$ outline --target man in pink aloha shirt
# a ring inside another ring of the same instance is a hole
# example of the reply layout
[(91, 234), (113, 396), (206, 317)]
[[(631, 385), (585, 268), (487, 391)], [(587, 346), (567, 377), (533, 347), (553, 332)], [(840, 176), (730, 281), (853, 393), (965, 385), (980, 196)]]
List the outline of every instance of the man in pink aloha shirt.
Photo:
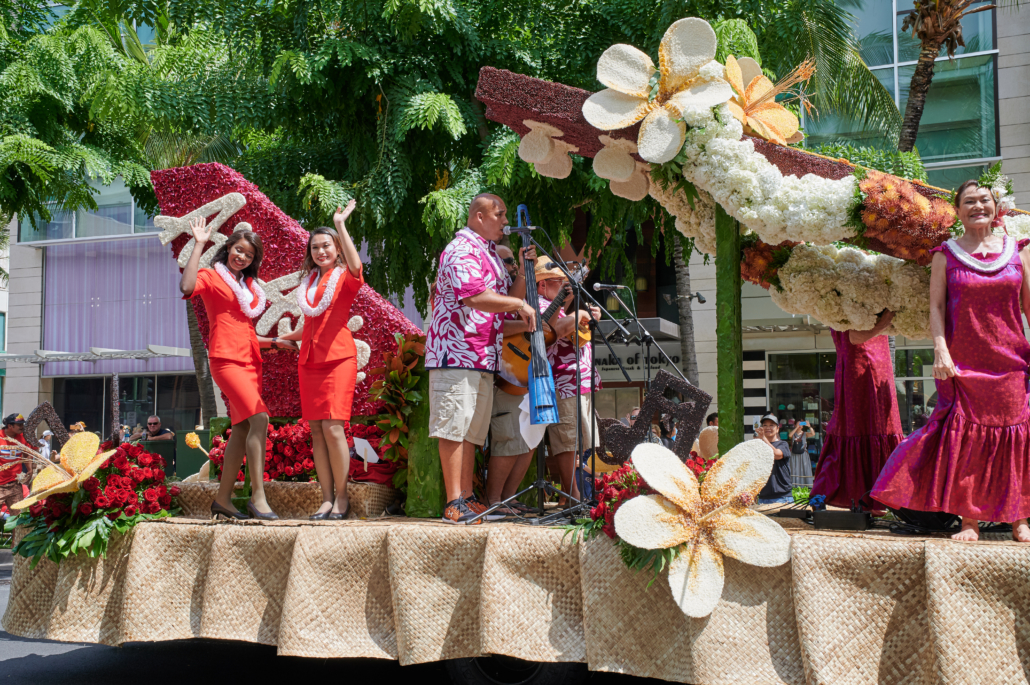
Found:
[[(475, 500), (472, 489), (475, 447), (484, 445), (490, 424), (494, 378), (498, 369), (502, 340), (502, 321), (505, 313), (514, 312), (534, 330), (537, 314), (525, 301), (525, 281), (521, 272), (512, 282), (496, 252), (496, 241), (502, 238), (507, 219), (505, 203), (496, 195), (482, 194), (472, 199), (467, 224), (441, 253), (426, 347), (426, 366), (430, 375), (430, 437), (438, 438), (447, 501), (442, 521), (462, 525), (484, 511), (485, 507)], [(527, 257), (535, 260), (535, 250), (529, 248)]]

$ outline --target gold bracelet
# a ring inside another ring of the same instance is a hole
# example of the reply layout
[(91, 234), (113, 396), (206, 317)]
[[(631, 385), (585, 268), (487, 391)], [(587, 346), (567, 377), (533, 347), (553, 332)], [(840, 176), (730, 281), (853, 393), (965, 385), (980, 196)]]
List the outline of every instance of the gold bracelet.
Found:
[(509, 311), (511, 312), (519, 312), (524, 306), (528, 304), (524, 299), (522, 299), (516, 308), (512, 310)]

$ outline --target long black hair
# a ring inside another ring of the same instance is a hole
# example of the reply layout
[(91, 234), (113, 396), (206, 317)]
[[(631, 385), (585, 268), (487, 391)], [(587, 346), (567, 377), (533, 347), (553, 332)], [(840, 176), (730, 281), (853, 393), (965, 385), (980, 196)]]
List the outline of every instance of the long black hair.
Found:
[(220, 247), (212, 258), (211, 264), (220, 263), (228, 267), (227, 263), (229, 252), (234, 244), (242, 240), (250, 244), (254, 251), (254, 259), (242, 272), (242, 276), (257, 279), (263, 256), (263, 246), (260, 236), (252, 230), (240, 230), (232, 233), (225, 244)]

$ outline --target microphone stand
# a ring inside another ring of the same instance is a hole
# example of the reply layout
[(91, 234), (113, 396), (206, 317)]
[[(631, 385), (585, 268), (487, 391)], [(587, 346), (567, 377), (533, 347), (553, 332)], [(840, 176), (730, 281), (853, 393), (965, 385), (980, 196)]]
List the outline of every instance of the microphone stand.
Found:
[(678, 366), (674, 364), (663, 349), (654, 340), (653, 336), (645, 329), (637, 316), (625, 303), (618, 295), (614, 288), (611, 293), (627, 313), (635, 322), (640, 333), (640, 341), (642, 349), (646, 343), (647, 348), (645, 364), (647, 371), (647, 378), (646, 387), (649, 392), (650, 388), (650, 345), (654, 343), (665, 362), (676, 371), (677, 374), (685, 381), (689, 382)]

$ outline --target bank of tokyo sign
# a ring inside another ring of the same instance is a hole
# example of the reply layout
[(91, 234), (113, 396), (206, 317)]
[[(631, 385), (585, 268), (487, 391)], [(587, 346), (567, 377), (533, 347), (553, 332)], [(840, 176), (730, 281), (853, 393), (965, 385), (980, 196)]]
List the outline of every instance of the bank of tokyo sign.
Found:
[[(638, 345), (613, 345), (612, 348), (633, 381), (645, 381), (647, 376), (647, 358), (642, 347)], [(602, 342), (594, 347), (597, 358), (597, 366), (599, 370), (602, 382), (625, 382), (625, 378), (612, 354)], [(651, 377), (653, 378), (659, 369), (664, 369), (671, 373), (675, 373), (657, 350), (658, 344), (653, 344), (650, 348), (651, 352), (650, 357)], [(676, 366), (680, 368), (680, 347), (678, 342), (661, 346), (662, 348)]]

